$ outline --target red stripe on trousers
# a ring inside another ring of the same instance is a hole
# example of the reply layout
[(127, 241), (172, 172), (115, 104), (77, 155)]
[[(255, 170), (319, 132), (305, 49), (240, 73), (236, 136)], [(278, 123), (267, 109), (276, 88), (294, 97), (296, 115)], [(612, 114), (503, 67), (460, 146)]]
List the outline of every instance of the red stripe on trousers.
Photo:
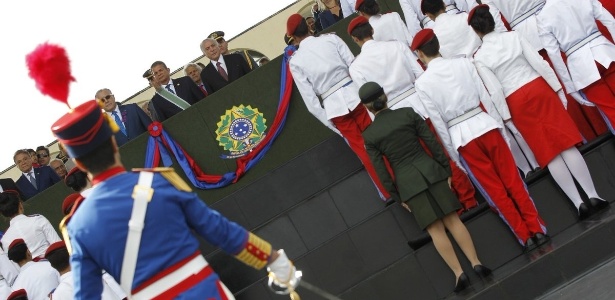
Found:
[(543, 224), (519, 174), (512, 155), (504, 139), (498, 130), (494, 129), (473, 140), (458, 150), (476, 179), (487, 193), (501, 215), (511, 228), (519, 240), (525, 242), (536, 233), (544, 233), (542, 228)]
[(391, 198), (389, 194), (380, 181), (371, 160), (366, 151), (362, 133), (371, 123), (371, 119), (365, 107), (360, 103), (354, 110), (343, 116), (332, 118), (331, 121), (336, 127), (347, 141), (351, 149), (358, 157), (363, 164), (366, 170), (378, 189), (385, 199)]

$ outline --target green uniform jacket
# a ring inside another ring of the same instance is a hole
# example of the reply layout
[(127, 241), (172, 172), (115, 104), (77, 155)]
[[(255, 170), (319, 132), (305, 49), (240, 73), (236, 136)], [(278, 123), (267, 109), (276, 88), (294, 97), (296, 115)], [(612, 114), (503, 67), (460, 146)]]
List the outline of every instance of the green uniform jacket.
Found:
[[(452, 175), (448, 159), (444, 153), (442, 147), (423, 119), (410, 108), (401, 108), (396, 110), (384, 109), (377, 114), (374, 121), (363, 133), (366, 149), (374, 165), (378, 175), (382, 183), (396, 201), (405, 201), (427, 189), (429, 185), (446, 179)], [(395, 184), (385, 166), (383, 155), (387, 158), (392, 168), (395, 178)], [(433, 155), (433, 159), (425, 152), (418, 139), (422, 139)]]

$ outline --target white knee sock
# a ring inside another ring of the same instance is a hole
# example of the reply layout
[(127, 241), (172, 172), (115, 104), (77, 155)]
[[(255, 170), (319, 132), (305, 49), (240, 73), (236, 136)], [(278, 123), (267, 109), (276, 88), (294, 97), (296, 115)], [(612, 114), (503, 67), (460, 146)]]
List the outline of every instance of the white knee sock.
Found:
[(579, 193), (575, 186), (573, 178), (564, 160), (561, 155), (557, 155), (548, 165), (548, 168), (552, 176), (560, 187), (577, 208), (583, 203), (583, 202)]
[(582, 156), (576, 147), (572, 147), (560, 153), (560, 154), (571, 173), (577, 181), (589, 198), (599, 198), (601, 199), (598, 195), (586, 163)]

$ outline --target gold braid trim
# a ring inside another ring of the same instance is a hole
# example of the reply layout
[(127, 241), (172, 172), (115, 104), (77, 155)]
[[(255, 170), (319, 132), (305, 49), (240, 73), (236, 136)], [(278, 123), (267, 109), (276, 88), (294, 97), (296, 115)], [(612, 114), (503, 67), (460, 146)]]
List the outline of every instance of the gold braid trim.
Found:
[(70, 214), (69, 216), (65, 216), (61, 221), (59, 225), (59, 228), (63, 237), (64, 241), (66, 245), (67, 250), (70, 256), (72, 253), (72, 247), (70, 241), (69, 235), (67, 229), (67, 222), (69, 218)]
[(259, 270), (263, 268), (267, 265), (272, 249), (272, 245), (250, 232), (247, 242), (244, 249), (236, 256), (237, 259), (254, 268)]

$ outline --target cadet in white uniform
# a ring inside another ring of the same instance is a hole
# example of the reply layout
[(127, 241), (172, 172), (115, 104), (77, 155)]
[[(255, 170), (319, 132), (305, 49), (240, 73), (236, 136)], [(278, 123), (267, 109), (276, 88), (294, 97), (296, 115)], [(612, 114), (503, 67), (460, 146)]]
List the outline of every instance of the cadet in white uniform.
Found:
[[(409, 32), (413, 36), (423, 28), (433, 28), (434, 22), (421, 11), (421, 4), (422, 0), (399, 0)], [(465, 0), (444, 0), (445, 7), (445, 11), (450, 14), (456, 14), (462, 11), (468, 11), (472, 5), (468, 6), (468, 2)], [(475, 0), (468, 0), (475, 5)]]
[(0, 210), (3, 216), (10, 219), (10, 225), (1, 240), (3, 248), (6, 250), (13, 240), (20, 238), (25, 240), (35, 260), (42, 258), (47, 248), (51, 244), (60, 240), (59, 236), (51, 224), (44, 216), (38, 215), (33, 215), (29, 216), (23, 215), (24, 210), (22, 202), (18, 198), (17, 194), (9, 192), (0, 193)]
[(598, 196), (586, 163), (575, 145), (582, 141), (582, 137), (565, 109), (566, 98), (563, 90), (554, 72), (529, 43), (514, 31), (505, 33), (494, 32), (494, 22), (487, 5), (479, 5), (470, 12), (468, 22), (484, 42), (475, 55), (475, 64), (480, 75), (489, 91), (495, 91), (499, 99), (506, 97), (505, 101), (508, 105), (512, 120), (516, 122), (517, 126), (530, 145), (542, 167), (548, 166), (550, 173), (578, 210), (581, 219), (589, 215), (589, 207), (582, 200), (573, 180), (574, 176), (590, 199), (590, 205), (604, 207), (607, 203)]
[[(503, 116), (505, 120), (511, 119), (508, 108), (500, 102), (495, 108), (492, 102), (483, 100), (490, 98), (473, 64), (466, 58), (443, 59), (438, 52), (438, 40), (431, 29), (425, 29), (418, 33), (412, 44), (412, 50), (418, 50), (418, 56), (428, 67), (424, 74), (415, 81), (415, 88), (429, 116), (452, 160), (459, 164), (463, 161), (469, 176), (474, 178), (484, 192), (486, 199), (516, 235), (518, 242), (529, 250), (535, 248), (536, 244), (544, 242), (546, 230), (530, 196), (515, 167), (514, 160), (499, 130), (502, 126), (490, 115)], [(484, 112), (480, 106), (481, 102), (488, 113)]]
[(374, 31), (373, 35), (373, 39), (377, 41), (387, 41), (396, 40), (409, 47), (412, 41), (412, 36), (409, 32), (406, 26), (397, 12), (392, 12), (384, 14), (380, 14), (380, 8), (376, 0), (357, 0), (355, 8), (360, 16), (367, 18)]
[[(612, 64), (615, 60), (615, 45), (609, 41), (599, 32), (596, 22), (597, 19), (607, 28), (611, 35), (615, 35), (615, 18), (596, 0), (579, 1), (575, 0), (549, 0), (538, 15), (538, 24), (541, 40), (553, 64), (554, 68), (567, 90), (575, 100), (584, 105), (596, 105), (610, 122), (611, 131), (615, 132), (612, 127), (615, 122), (615, 68)], [(567, 61), (565, 64), (560, 54), (560, 49), (567, 55)], [(585, 96), (579, 93), (579, 91), (585, 92)]]
[(348, 69), (355, 57), (346, 44), (337, 36), (333, 34), (327, 34), (316, 37), (311, 36), (308, 30), (306, 21), (298, 13), (290, 16), (287, 22), (287, 34), (299, 43), (299, 49), (294, 53), (289, 62), (289, 66), (295, 83), (309, 111), (321, 122), (335, 132), (343, 136), (351, 148), (355, 152), (378, 189), (380, 195), (383, 200), (389, 199), (390, 195), (381, 183), (366, 151), (361, 133), (371, 123), (371, 119), (366, 109), (360, 102), (358, 95), (358, 87), (350, 77)]
[(20, 272), (12, 286), (13, 290), (25, 289), (28, 295), (28, 299), (33, 300), (47, 300), (50, 292), (58, 286), (60, 279), (59, 273), (51, 267), (50, 263), (45, 260), (38, 262), (32, 261), (32, 256), (23, 239), (15, 239), (9, 246), (8, 254), (9, 258), (20, 266)]
[[(393, 110), (404, 107), (410, 107), (430, 125), (430, 129), (435, 133), (423, 106), (414, 88), (414, 81), (424, 72), (415, 57), (407, 46), (397, 41), (382, 42), (373, 40), (371, 35), (373, 31), (371, 24), (366, 18), (359, 16), (351, 21), (348, 30), (353, 39), (361, 48), (361, 53), (356, 57), (349, 69), (352, 80), (360, 86), (368, 82), (377, 82), (384, 90), (388, 100), (386, 105)], [(474, 195), (474, 188), (466, 175), (451, 161), (452, 179), (452, 184), (454, 192), (466, 211), (478, 205)]]

